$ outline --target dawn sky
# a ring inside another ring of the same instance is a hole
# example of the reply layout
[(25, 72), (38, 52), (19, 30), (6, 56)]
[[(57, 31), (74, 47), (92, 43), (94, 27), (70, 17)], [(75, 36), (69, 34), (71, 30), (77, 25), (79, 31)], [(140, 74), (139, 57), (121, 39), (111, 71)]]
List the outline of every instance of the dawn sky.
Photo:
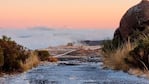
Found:
[(114, 28), (118, 27), (120, 19), (122, 16), (126, 11), (129, 8), (141, 1), (142, 0), (0, 0), (0, 27), (3, 28), (24, 28), (40, 26), (48, 27), (53, 28)]

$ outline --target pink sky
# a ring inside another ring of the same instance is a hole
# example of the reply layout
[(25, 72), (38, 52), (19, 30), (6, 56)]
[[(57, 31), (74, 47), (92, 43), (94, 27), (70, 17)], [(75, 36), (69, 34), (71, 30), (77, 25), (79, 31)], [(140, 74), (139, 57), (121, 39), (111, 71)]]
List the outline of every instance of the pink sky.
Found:
[(53, 28), (100, 28), (117, 28), (119, 24), (120, 19), (127, 9), (141, 1), (142, 0), (0, 0), (0, 27), (3, 28), (25, 28), (30, 27), (43, 26)]

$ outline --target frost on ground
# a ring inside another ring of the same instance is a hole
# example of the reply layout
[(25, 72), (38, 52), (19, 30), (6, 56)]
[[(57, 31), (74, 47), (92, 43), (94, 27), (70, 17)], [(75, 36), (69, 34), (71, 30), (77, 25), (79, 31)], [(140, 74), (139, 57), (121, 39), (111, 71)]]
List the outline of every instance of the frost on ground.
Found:
[(79, 65), (75, 66), (70, 66), (54, 64), (49, 63), (49, 64), (42, 65), (35, 68), (30, 71), (26, 72), (25, 73), (13, 76), (6, 76), (2, 78), (0, 78), (0, 84), (149, 84), (149, 81), (143, 78), (139, 78), (132, 75), (130, 75), (121, 71), (117, 72), (119, 71), (108, 70), (104, 70), (100, 67), (99, 66), (103, 63), (83, 63)]

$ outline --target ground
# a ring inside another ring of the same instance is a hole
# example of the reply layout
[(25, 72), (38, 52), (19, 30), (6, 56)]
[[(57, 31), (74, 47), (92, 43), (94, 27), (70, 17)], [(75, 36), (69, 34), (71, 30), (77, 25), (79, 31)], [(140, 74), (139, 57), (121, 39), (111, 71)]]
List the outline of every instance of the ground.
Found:
[[(149, 82), (147, 79), (141, 78), (131, 75), (128, 74), (121, 71), (115, 71), (107, 69), (103, 69), (102, 67), (102, 63), (100, 57), (100, 47), (94, 46), (61, 46), (57, 47), (51, 47), (47, 49), (52, 55), (62, 60), (56, 63), (52, 63), (46, 62), (41, 64), (37, 67), (31, 70), (21, 74), (12, 75), (12, 76), (5, 75), (5, 76), (0, 78), (0, 84), (149, 84)], [(80, 57), (83, 60), (79, 60)], [(77, 57), (78, 59), (74, 58)], [(65, 61), (64, 59), (65, 57)]]

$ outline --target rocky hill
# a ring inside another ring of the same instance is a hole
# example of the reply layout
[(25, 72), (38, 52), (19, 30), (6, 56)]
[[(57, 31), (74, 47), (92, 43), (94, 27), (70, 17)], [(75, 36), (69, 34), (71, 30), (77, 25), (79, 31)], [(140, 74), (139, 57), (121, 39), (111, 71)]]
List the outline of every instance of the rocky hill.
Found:
[(120, 39), (118, 40), (122, 41), (127, 41), (128, 37), (133, 38), (131, 39), (135, 39), (138, 36), (140, 32), (149, 33), (149, 1), (147, 0), (142, 0), (140, 3), (132, 7), (125, 13), (120, 22), (119, 28), (115, 31), (114, 38), (114, 40)]

